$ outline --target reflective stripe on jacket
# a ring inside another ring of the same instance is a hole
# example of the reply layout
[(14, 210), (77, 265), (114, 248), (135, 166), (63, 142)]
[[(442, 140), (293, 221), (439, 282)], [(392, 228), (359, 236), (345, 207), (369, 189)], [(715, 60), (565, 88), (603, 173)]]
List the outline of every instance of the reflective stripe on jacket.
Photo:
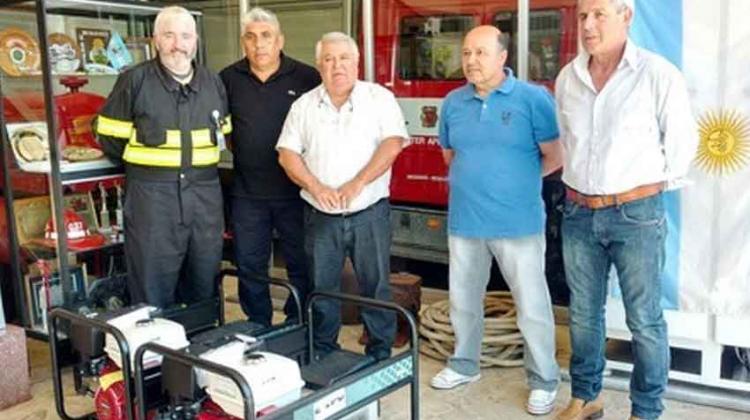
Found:
[(96, 120), (95, 131), (105, 153), (114, 160), (140, 166), (186, 170), (193, 167), (198, 168), (214, 166), (219, 162), (220, 151), (218, 146), (217, 136), (229, 134), (232, 129), (231, 118), (228, 114), (225, 89), (219, 78), (204, 67), (195, 64), (193, 80), (185, 85), (181, 85), (170, 76), (155, 58), (127, 71), (121, 75)]

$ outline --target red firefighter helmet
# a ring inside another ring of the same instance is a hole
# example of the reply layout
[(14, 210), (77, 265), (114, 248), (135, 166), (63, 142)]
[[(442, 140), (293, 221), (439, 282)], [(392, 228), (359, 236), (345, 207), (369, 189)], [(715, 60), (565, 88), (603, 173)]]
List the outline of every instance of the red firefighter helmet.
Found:
[[(64, 209), (63, 224), (65, 228), (68, 246), (71, 250), (81, 250), (93, 248), (103, 245), (105, 242), (105, 237), (99, 233), (93, 234), (89, 233), (84, 219), (72, 210), (67, 208)], [(45, 242), (54, 247), (54, 242), (57, 238), (57, 230), (53, 219), (51, 216), (45, 227)]]

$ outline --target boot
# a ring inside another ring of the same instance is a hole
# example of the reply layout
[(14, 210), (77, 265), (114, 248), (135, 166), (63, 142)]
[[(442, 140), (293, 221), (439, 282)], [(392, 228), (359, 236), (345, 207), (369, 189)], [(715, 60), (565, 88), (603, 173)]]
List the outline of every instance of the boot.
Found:
[(578, 398), (572, 398), (567, 408), (556, 415), (555, 420), (595, 420), (603, 417), (604, 407), (603, 398), (599, 396), (595, 399), (588, 402)]

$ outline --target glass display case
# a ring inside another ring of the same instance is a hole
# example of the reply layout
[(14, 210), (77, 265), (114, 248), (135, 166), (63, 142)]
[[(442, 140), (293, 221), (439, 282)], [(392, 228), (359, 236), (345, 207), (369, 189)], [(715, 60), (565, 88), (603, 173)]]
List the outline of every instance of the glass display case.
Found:
[[(6, 272), (4, 290), (15, 321), (23, 324), (31, 333), (46, 334), (46, 309), (56, 306), (77, 307), (84, 305), (88, 293), (99, 282), (125, 270), (121, 255), (123, 183), (122, 170), (105, 157), (92, 130), (92, 123), (120, 74), (129, 68), (156, 56), (151, 39), (154, 18), (162, 6), (154, 3), (86, 0), (10, 0), (0, 6), (0, 118), (2, 124), (2, 176), (0, 182), (3, 198), (0, 208), (0, 261)], [(199, 47), (197, 60), (203, 62), (204, 51)], [(201, 13), (192, 12), (196, 18), (200, 31)]]

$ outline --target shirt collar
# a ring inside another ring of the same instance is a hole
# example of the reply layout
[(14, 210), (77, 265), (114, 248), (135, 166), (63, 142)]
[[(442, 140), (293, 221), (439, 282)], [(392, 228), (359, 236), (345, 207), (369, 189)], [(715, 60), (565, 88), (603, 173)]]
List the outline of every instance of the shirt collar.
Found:
[[(163, 65), (158, 57), (154, 58), (156, 71), (157, 74), (168, 91), (173, 92), (178, 90), (181, 88), (181, 84), (174, 79), (169, 72)], [(193, 76), (190, 81), (186, 86), (190, 90), (197, 92), (200, 87), (200, 74), (199, 67), (193, 60), (192, 64), (193, 70)]]
[[(347, 100), (341, 109), (345, 109), (345, 106), (348, 105), (350, 111), (352, 111), (362, 96), (365, 88), (363, 82), (359, 80), (356, 80), (354, 86)], [(330, 96), (327, 91), (324, 84), (322, 82), (319, 87), (318, 96), (318, 105), (325, 104), (335, 109), (332, 103)]]
[[(637, 69), (640, 63), (640, 56), (637, 45), (629, 38), (626, 41), (625, 50), (622, 58), (617, 67), (618, 70), (626, 66), (627, 66), (633, 69)], [(589, 53), (582, 49), (573, 62), (573, 66), (575, 71), (582, 80), (591, 79), (588, 71), (588, 67), (591, 56)]]
[[(280, 53), (280, 65), (278, 69), (270, 76), (266, 82), (268, 82), (282, 75), (290, 73), (294, 70), (295, 66), (295, 62), (287, 56), (286, 56), (282, 50)], [(250, 71), (249, 63), (247, 57), (244, 57), (238, 61), (234, 64), (235, 70), (248, 75), (258, 80), (256, 76)]]
[(621, 61), (620, 66), (627, 65), (634, 69), (638, 68), (640, 61), (640, 54), (638, 54), (638, 48), (636, 44), (629, 38), (626, 42), (625, 52)]
[(292, 59), (285, 55), (283, 51), (281, 51), (281, 63), (279, 68), (275, 74), (271, 77), (274, 77), (278, 75), (282, 75), (287, 74), (293, 71), (295, 67), (295, 63)]
[[(515, 77), (511, 68), (505, 67), (504, 69), (505, 77), (502, 83), (494, 89), (489, 93), (499, 93), (507, 95), (511, 93), (515, 86), (517, 81)], [(478, 97), (474, 85), (471, 83), (467, 83), (464, 87), (462, 91), (462, 98), (465, 100), (470, 100)]]

